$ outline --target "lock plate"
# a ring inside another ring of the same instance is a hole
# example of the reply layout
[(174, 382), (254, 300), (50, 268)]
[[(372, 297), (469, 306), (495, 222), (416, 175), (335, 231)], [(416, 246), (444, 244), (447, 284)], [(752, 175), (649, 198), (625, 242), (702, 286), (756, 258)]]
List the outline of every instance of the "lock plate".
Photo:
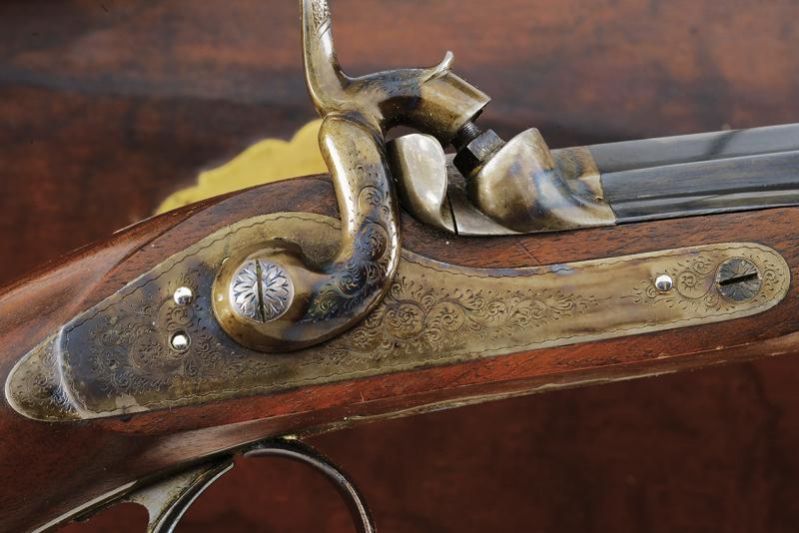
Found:
[[(209, 401), (273, 393), (301, 387), (476, 360), (538, 349), (724, 321), (764, 312), (786, 297), (790, 281), (788, 265), (776, 251), (755, 243), (725, 243), (555, 265), (508, 269), (476, 269), (438, 262), (404, 250), (397, 275), (383, 301), (357, 327), (321, 345), (293, 352), (264, 354), (239, 345), (222, 331), (212, 312), (212, 288), (218, 267), (237, 249), (280, 233), (304, 247), (312, 261), (323, 261), (335, 254), (339, 223), (333, 219), (313, 214), (285, 213), (252, 218), (216, 232), (125, 286), (116, 294), (75, 318), (47, 341), (27, 354), (12, 372), (6, 386), (7, 399), (22, 415), (47, 420), (94, 418), (205, 403)], [(759, 287), (750, 297), (741, 300), (725, 296), (719, 281), (720, 267), (737, 258), (755, 265)], [(190, 305), (179, 305), (172, 296), (180, 287), (189, 287), (195, 296)], [(169, 345), (176, 332), (183, 332), (191, 339), (186, 350), (178, 352)], [(659, 291), (654, 281), (664, 273), (674, 281), (669, 291)]]

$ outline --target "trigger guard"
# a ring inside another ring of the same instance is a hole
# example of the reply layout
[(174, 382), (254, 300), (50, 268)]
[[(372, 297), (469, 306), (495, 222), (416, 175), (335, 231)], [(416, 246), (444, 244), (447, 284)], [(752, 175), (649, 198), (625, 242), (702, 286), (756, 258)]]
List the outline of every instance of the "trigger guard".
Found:
[[(145, 487), (126, 497), (125, 501), (139, 504), (145, 507), (149, 515), (147, 533), (172, 533), (186, 512), (201, 494), (217, 480), (233, 468), (233, 456), (229, 455), (182, 472), (174, 476)], [(363, 497), (349, 477), (330, 461), (313, 448), (295, 439), (279, 439), (261, 442), (250, 447), (243, 452), (243, 457), (283, 457), (310, 466), (323, 474), (333, 484), (347, 504), (358, 533), (375, 533), (376, 529), (370, 513)]]

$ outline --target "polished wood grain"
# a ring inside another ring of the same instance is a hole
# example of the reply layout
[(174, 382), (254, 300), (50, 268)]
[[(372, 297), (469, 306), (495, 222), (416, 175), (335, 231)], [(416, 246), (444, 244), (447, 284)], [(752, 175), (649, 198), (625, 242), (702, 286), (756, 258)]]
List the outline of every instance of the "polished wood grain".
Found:
[[(556, 393), (365, 426), (313, 439), (358, 478), (386, 531), (475, 531), (498, 530), (582, 531), (792, 531), (797, 522), (799, 418), (794, 388), (799, 369), (790, 356), (748, 365), (734, 365), (698, 373)], [(0, 5), (0, 277), (10, 280), (49, 259), (148, 215), (168, 193), (190, 182), (198, 170), (223, 162), (259, 137), (286, 136), (312, 116), (300, 75), (296, 10), (292, 2), (11, 2)], [(530, 125), (539, 126), (552, 146), (797, 121), (796, 6), (790, 2), (598, 2), (358, 2), (334, 2), (341, 58), (356, 73), (383, 67), (437, 62), (446, 48), (457, 52), (456, 70), (496, 98), (481, 121), (507, 137)], [(292, 464), (252, 462), (211, 490), (188, 516), (183, 531), (347, 531), (345, 509), (325, 485)], [(599, 250), (565, 237), (514, 249), (505, 260), (543, 262), (596, 254)], [(116, 510), (76, 528), (91, 531), (140, 531), (144, 515), (131, 508)], [(58, 433), (42, 432), (38, 461), (55, 465), (72, 459)], [(644, 231), (623, 239), (610, 229), (602, 249), (660, 246), (663, 234)], [(701, 240), (705, 225), (675, 226), (670, 235)], [(789, 318), (759, 325), (762, 336), (787, 331)], [(749, 222), (730, 216), (718, 231), (736, 232)], [(0, 432), (3, 448), (18, 445), (22, 432)], [(104, 466), (84, 451), (79, 460), (95, 473)], [(692, 342), (728, 341), (718, 329)], [(138, 455), (142, 450), (115, 443), (120, 454)], [(760, 225), (771, 226), (773, 212), (763, 212)], [(14, 469), (48, 469), (18, 461)], [(88, 431), (81, 445), (96, 446)], [(774, 216), (776, 232), (787, 219)]]

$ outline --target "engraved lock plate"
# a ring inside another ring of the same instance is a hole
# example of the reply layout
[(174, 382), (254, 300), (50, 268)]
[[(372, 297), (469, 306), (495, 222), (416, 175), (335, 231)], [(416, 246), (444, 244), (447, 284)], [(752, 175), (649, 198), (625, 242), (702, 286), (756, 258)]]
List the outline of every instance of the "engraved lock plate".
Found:
[[(786, 296), (791, 278), (787, 264), (776, 251), (755, 243), (727, 243), (547, 266), (497, 270), (468, 268), (441, 263), (404, 250), (398, 272), (384, 300), (357, 327), (321, 345), (294, 352), (266, 354), (242, 347), (223, 332), (213, 314), (211, 296), (215, 276), (225, 259), (238, 248), (269, 239), (272, 234), (285, 235), (308, 251), (311, 260), (322, 262), (335, 254), (339, 223), (331, 218), (309, 214), (292, 213), (268, 215), (245, 220), (211, 235), (147, 273), (66, 325), (62, 331), (26, 355), (12, 372), (6, 385), (7, 398), (17, 411), (33, 419), (56, 420), (103, 417), (276, 392), (294, 388), (467, 361), (551, 347), (724, 321), (760, 313), (774, 306)], [(755, 266), (758, 283), (754, 292), (750, 268), (720, 272), (720, 266), (737, 257)], [(171, 348), (168, 341), (179, 331), (191, 338), (188, 348), (181, 353)], [(177, 305), (173, 296), (179, 287), (189, 287), (195, 296), (189, 305)], [(737, 283), (746, 284), (748, 298), (739, 300), (724, 295)], [(659, 290), (654, 283), (664, 274), (674, 282), (668, 290)]]

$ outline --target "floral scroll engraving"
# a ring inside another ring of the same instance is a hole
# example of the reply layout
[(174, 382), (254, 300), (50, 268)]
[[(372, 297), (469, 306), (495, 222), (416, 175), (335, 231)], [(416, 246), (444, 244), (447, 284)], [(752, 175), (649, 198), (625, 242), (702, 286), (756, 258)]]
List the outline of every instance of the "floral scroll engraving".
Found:
[[(643, 279), (635, 290), (633, 301), (641, 304), (674, 307), (693, 312), (710, 312), (714, 313), (734, 311), (740, 303), (724, 297), (717, 287), (717, 272), (721, 261), (728, 258), (719, 259), (718, 256), (708, 254), (696, 256), (686, 260), (677, 262), (664, 271), (675, 280), (674, 290), (661, 294), (653, 284)], [(758, 293), (753, 296), (752, 303), (761, 304), (772, 298), (774, 293), (782, 289), (786, 283), (786, 277), (784, 273), (784, 264), (778, 256), (773, 257), (765, 256), (756, 248), (742, 248), (737, 256), (759, 265), (759, 274), (762, 284)]]
[(590, 295), (568, 294), (557, 289), (501, 291), (473, 289), (466, 287), (449, 287), (433, 286), (408, 276), (400, 275), (393, 285), (383, 304), (367, 318), (363, 325), (346, 338), (331, 343), (343, 356), (352, 351), (369, 354), (378, 361), (399, 356), (432, 354), (459, 342), (464, 353), (468, 351), (467, 341), (474, 335), (480, 335), (487, 341), (505, 338), (521, 329), (535, 330), (553, 322), (567, 319), (598, 305), (597, 300)]
[[(777, 304), (787, 293), (790, 277), (787, 264), (774, 250), (755, 244), (718, 244), (560, 265), (492, 271), (444, 264), (404, 251), (398, 272), (384, 300), (355, 328), (321, 345), (288, 354), (264, 354), (244, 348), (222, 332), (212, 312), (210, 287), (232, 241), (260, 240), (272, 234), (288, 235), (303, 245), (319, 263), (336, 254), (337, 224), (317, 215), (279, 214), (257, 217), (210, 236), (156, 268), (66, 325), (58, 337), (27, 355), (13, 375), (20, 405), (41, 405), (47, 417), (68, 399), (59, 416), (91, 418), (260, 394), (268, 394), (292, 388), (467, 361), (540, 349), (721, 321), (759, 313)], [(720, 296), (714, 279), (719, 265), (737, 256), (755, 263), (762, 280), (760, 291), (748, 301), (736, 302)], [(178, 287), (189, 287), (195, 296), (190, 305), (178, 305), (171, 296)], [(674, 289), (660, 294), (652, 282), (662, 272), (674, 278)], [(169, 339), (178, 331), (192, 339), (185, 352), (171, 349)], [(59, 399), (46, 403), (47, 391), (58, 391)]]

